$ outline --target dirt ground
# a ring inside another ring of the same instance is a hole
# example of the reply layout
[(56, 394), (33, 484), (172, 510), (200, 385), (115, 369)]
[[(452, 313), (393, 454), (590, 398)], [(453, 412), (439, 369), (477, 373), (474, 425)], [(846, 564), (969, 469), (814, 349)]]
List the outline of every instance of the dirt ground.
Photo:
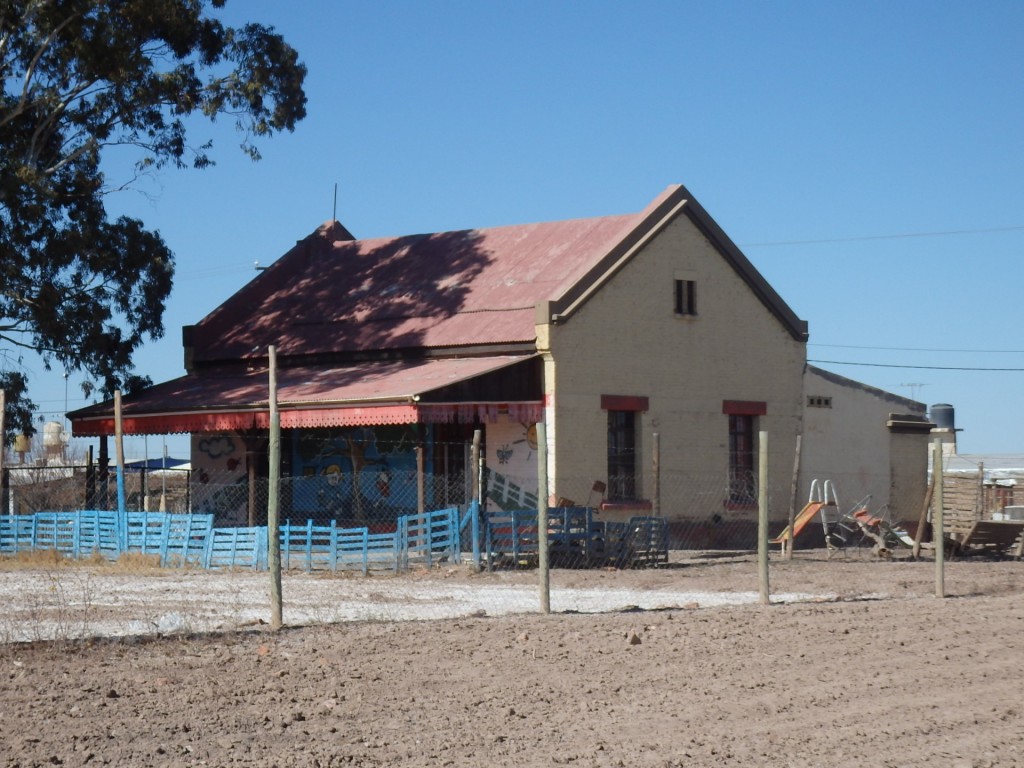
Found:
[[(144, 637), (0, 646), (0, 766), (559, 766), (1024, 766), (1024, 563), (959, 560), (946, 564), (945, 599), (937, 599), (933, 562), (876, 562), (866, 557), (826, 560), (823, 554), (797, 552), (797, 560), (771, 564), (772, 591), (807, 595), (801, 602), (707, 606), (698, 603), (605, 613), (478, 615), (427, 621), (351, 621), (327, 625)], [(551, 584), (558, 588), (654, 590), (700, 593), (758, 591), (753, 557), (688, 558), (667, 568), (639, 571), (554, 571)], [(476, 585), (536, 582), (536, 573), (476, 574), (464, 569), (417, 576)]]

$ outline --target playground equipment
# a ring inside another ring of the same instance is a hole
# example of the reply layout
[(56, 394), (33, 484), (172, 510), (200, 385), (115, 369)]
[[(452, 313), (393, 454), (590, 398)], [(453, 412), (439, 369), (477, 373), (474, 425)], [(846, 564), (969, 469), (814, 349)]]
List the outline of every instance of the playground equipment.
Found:
[(902, 546), (913, 547), (914, 541), (907, 532), (890, 521), (887, 506), (876, 512), (871, 511), (871, 495), (866, 496), (844, 511), (840, 505), (834, 484), (829, 480), (820, 481), (816, 478), (811, 484), (807, 504), (794, 519), (792, 531), (788, 525), (778, 536), (769, 540), (771, 544), (784, 545), (802, 533), (816, 516), (820, 518), (826, 546), (830, 557), (833, 553), (853, 547), (871, 546), (874, 553), (880, 557), (889, 557), (894, 549)]
[(823, 516), (825, 539), (830, 558), (834, 552), (852, 547), (861, 547), (870, 544), (875, 555), (885, 558), (891, 557), (893, 549), (903, 546), (912, 548), (915, 542), (906, 531), (889, 520), (887, 505), (877, 512), (871, 512), (870, 505), (872, 497), (868, 495), (859, 501), (845, 513), (838, 514), (834, 520), (828, 520)]
[(769, 540), (769, 544), (776, 544), (783, 546), (789, 541), (799, 535), (816, 515), (821, 514), (824, 521), (826, 507), (837, 505), (834, 488), (831, 482), (827, 480), (821, 483), (816, 479), (812, 481), (807, 504), (793, 520), (792, 532), (788, 524), (779, 535)]

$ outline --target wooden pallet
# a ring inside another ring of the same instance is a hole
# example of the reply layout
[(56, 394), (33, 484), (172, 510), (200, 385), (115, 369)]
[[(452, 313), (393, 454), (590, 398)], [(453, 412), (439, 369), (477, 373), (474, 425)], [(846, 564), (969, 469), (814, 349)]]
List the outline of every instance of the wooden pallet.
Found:
[(1003, 556), (1010, 555), (1021, 557), (1021, 541), (1024, 541), (1024, 521), (1007, 521), (985, 520), (974, 522), (970, 527), (959, 544), (962, 550), (966, 552), (975, 552), (979, 551)]

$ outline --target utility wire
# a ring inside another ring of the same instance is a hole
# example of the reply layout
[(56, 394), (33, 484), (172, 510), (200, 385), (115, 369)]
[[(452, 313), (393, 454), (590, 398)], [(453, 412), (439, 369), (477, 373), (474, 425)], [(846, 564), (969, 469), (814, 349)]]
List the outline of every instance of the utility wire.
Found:
[(1024, 368), (1000, 367), (970, 367), (893, 364), (825, 360), (816, 360), (808, 359), (806, 362), (836, 365), (845, 365), (871, 367), (915, 369), (967, 371), (1004, 372), (1024, 372)]
[(832, 348), (859, 349), (877, 351), (901, 351), (924, 352), (959, 353), (1015, 354), (1024, 354), (1024, 350), (1003, 350), (981, 349), (958, 349), (924, 348), (893, 347), (877, 346), (833, 344), (808, 343), (808, 346)]
[(901, 239), (948, 236), (1019, 231), (1024, 231), (1024, 226), (1012, 226), (1008, 227), (924, 232), (912, 233), (902, 233), (879, 235), (854, 236), (838, 238), (798, 240), (761, 242), (741, 244), (741, 247), (764, 247), (798, 245), (822, 244), (867, 241)]

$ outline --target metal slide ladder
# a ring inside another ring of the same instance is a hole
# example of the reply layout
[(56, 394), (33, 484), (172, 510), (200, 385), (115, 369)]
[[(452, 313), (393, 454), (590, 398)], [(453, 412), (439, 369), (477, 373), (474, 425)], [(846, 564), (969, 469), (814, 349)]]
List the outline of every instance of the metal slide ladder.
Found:
[(815, 478), (811, 484), (807, 503), (817, 502), (823, 505), (820, 510), (820, 518), (822, 523), (825, 542), (830, 554), (834, 549), (838, 548), (839, 541), (833, 537), (844, 516), (840, 507), (834, 483), (830, 480), (821, 481)]
[(825, 529), (825, 539), (829, 552), (829, 556), (841, 549), (860, 546), (869, 538), (878, 542), (878, 537), (872, 534), (872, 530), (880, 520), (869, 512), (872, 496), (869, 494), (860, 500), (844, 513), (840, 512), (837, 504), (834, 518)]

